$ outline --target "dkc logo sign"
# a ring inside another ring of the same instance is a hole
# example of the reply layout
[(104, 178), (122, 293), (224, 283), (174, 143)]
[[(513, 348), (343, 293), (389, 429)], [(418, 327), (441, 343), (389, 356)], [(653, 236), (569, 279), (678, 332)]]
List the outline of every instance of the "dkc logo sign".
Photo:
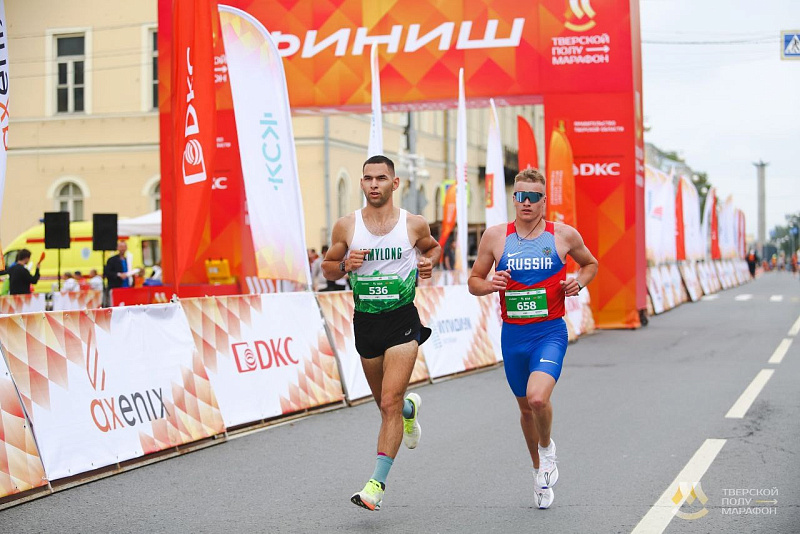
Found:
[(574, 176), (620, 176), (621, 173), (620, 168), (621, 167), (620, 163), (614, 162), (610, 163), (582, 163), (573, 165), (573, 172)]
[(298, 365), (300, 361), (291, 356), (290, 344), (293, 340), (292, 336), (284, 338), (270, 339), (268, 341), (258, 340), (253, 343), (255, 351), (248, 342), (239, 342), (231, 345), (234, 358), (239, 373), (252, 372), (259, 368), (264, 370), (283, 366)]

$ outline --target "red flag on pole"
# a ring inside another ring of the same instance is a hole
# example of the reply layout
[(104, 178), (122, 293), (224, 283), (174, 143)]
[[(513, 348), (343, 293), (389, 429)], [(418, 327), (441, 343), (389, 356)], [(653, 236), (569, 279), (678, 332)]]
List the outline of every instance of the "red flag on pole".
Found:
[(684, 227), (683, 204), (683, 188), (686, 187), (682, 178), (678, 180), (677, 192), (675, 201), (676, 211), (676, 261), (682, 261), (686, 260), (685, 231)]
[(173, 282), (178, 286), (186, 269), (195, 261), (203, 234), (208, 234), (209, 215), (215, 152), (216, 116), (214, 73), (213, 21), (218, 15), (216, 2), (208, 0), (173, 0), (173, 36), (171, 94), (173, 157), (172, 161), (174, 197), (173, 220), (169, 228), (164, 228), (164, 244), (165, 256), (171, 256)]
[(520, 171), (530, 167), (535, 169), (539, 169), (538, 154), (534, 134), (531, 126), (525, 118), (518, 114), (518, 167)]

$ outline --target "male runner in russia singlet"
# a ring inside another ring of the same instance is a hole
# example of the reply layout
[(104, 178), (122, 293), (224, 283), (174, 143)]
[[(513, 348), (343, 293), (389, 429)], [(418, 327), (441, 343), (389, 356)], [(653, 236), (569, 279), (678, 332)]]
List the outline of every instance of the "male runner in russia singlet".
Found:
[[(535, 169), (527, 169), (516, 175), (514, 189), (515, 222), (487, 228), (480, 242), (477, 258), (468, 282), (471, 294), (486, 295), (499, 290), (503, 322), (501, 341), (506, 377), (520, 408), (522, 430), (533, 462), (536, 504), (540, 508), (548, 508), (554, 500), (553, 485), (559, 480), (554, 443), (550, 438), (553, 417), (550, 397), (560, 374), (567, 347), (567, 328), (563, 319), (565, 297), (577, 295), (597, 274), (597, 261), (586, 247), (578, 231), (568, 225), (546, 221), (545, 178)], [(580, 268), (575, 279), (566, 279), (566, 255), (572, 256)], [(486, 279), (494, 265), (497, 269), (490, 281)]]
[(364, 163), (361, 187), (367, 199), (366, 207), (336, 221), (332, 234), (332, 244), (322, 264), (323, 273), (329, 281), (349, 275), (355, 306), (353, 322), (356, 346), (366, 378), (381, 413), (381, 426), (378, 437), (378, 454), (373, 475), (362, 490), (351, 497), (352, 503), (375, 512), (381, 508), (388, 473), (398, 452), (401, 440), (410, 450), (417, 446), (421, 433), (418, 416), (422, 398), (416, 393), (405, 394), (415, 364), (419, 345), (429, 337), (431, 330), (422, 326), (414, 301), (417, 278), (429, 278), (441, 252), (437, 241), (432, 238), (428, 224), (424, 218), (393, 206), (392, 192), (400, 185), (392, 161), (384, 156), (373, 156)]

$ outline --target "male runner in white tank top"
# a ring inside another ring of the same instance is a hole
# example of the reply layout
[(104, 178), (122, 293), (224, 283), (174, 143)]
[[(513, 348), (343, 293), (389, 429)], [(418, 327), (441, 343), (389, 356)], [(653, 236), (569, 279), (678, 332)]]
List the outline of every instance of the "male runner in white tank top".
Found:
[[(567, 329), (563, 318), (565, 297), (577, 295), (596, 275), (598, 263), (586, 246), (579, 232), (569, 225), (545, 220), (546, 207), (545, 178), (535, 169), (527, 169), (516, 175), (513, 194), (516, 217), (515, 222), (489, 227), (483, 235), (468, 283), (470, 292), (475, 295), (486, 295), (498, 290), (500, 294), (503, 323), (501, 341), (506, 377), (520, 409), (522, 430), (532, 459), (535, 479), (535, 495), (538, 508), (548, 508), (554, 500), (553, 487), (558, 479), (555, 444), (551, 438), (553, 413), (550, 398), (560, 374), (567, 347)], [(575, 279), (566, 279), (566, 255), (572, 256), (580, 268)], [(496, 271), (491, 280), (486, 279), (494, 265)]]
[(339, 219), (333, 227), (331, 246), (322, 265), (324, 276), (331, 281), (349, 275), (355, 301), (354, 326), (356, 347), (361, 357), (362, 366), (382, 418), (378, 439), (376, 467), (365, 488), (351, 497), (352, 503), (375, 512), (380, 509), (389, 470), (398, 452), (401, 439), (410, 450), (416, 447), (421, 433), (418, 417), (421, 400), (417, 393), (405, 394), (415, 363), (419, 346), (430, 336), (430, 330), (421, 325), (418, 313), (413, 303), (417, 277), (430, 278), (433, 266), (438, 261), (441, 250), (424, 218), (394, 207), (392, 194), (399, 186), (392, 160), (380, 154), (369, 158), (364, 164), (361, 186), (368, 204), (362, 209)]

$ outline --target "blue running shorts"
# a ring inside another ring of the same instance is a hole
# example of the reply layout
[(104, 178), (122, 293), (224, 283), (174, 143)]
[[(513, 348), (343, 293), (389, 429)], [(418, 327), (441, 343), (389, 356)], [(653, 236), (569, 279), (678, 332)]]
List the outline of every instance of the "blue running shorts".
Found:
[(501, 344), (504, 361), (504, 367), (507, 379), (513, 393), (518, 397), (526, 397), (527, 387), (530, 374), (536, 371), (544, 372), (551, 375), (557, 382), (561, 373), (562, 366), (568, 343), (568, 334), (566, 324), (562, 317), (552, 320), (538, 323), (522, 324), (502, 323)]

